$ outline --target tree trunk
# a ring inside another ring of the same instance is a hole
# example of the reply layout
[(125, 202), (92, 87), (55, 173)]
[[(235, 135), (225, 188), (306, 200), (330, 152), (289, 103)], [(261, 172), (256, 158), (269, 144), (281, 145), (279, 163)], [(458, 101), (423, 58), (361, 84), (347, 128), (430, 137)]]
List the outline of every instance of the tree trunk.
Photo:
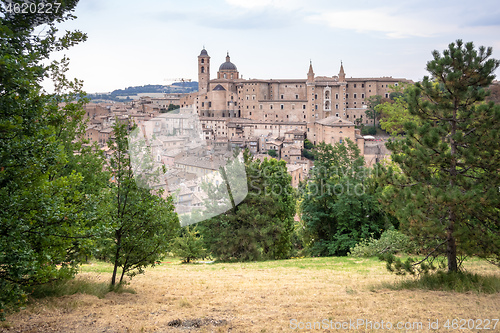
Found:
[(118, 233), (117, 238), (117, 246), (115, 255), (114, 266), (112, 277), (111, 285), (114, 286), (116, 283), (116, 278), (118, 265), (120, 252), (121, 240), (121, 233)]
[(446, 251), (448, 264), (448, 272), (458, 272), (457, 256), (456, 249), (456, 244), (455, 239), (453, 235), (455, 219), (455, 213), (452, 211), (450, 211), (449, 218), (449, 224), (447, 228), (447, 247)]
[[(453, 233), (456, 220), (456, 215), (453, 207), (450, 207), (449, 216), (449, 220), (447, 230), (447, 250), (446, 250), (448, 265), (448, 272), (458, 272), (456, 245), (455, 239)], [(455, 104), (455, 108), (453, 111), (453, 118), (451, 122), (450, 145), (450, 151), (451, 163), (449, 171), (450, 177), (449, 186), (450, 184), (450, 190), (453, 190), (456, 185), (457, 169), (456, 152), (457, 154), (457, 144), (454, 139), (454, 135), (456, 134), (457, 120), (458, 101), (456, 99)]]

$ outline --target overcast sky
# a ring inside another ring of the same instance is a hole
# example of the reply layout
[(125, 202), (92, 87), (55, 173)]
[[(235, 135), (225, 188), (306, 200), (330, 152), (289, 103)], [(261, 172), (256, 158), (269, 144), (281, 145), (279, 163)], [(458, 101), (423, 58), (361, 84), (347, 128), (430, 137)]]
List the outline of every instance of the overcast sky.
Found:
[(432, 49), (441, 51), (455, 40), (473, 41), (476, 45), (493, 46), (493, 58), (500, 58), (500, 7), (497, 0), (468, 1), (446, 0), (401, 1), (269, 0), (147, 0), (143, 1), (113, 0), (81, 0), (75, 12), (77, 19), (60, 25), (60, 29), (80, 30), (88, 34), (88, 41), (64, 52), (71, 59), (69, 75), (84, 80), (84, 88), (88, 93), (110, 91), (136, 85), (170, 83), (164, 79), (183, 78), (197, 80), (197, 57), (204, 45), (211, 58), (211, 77), (215, 78), (219, 65), (224, 62), (227, 50), (243, 78), (275, 79), (286, 78), (305, 78), (311, 59), (316, 75), (327, 76), (337, 75), (342, 59), (347, 77), (367, 77), (390, 76), (419, 80), (426, 74), (425, 65), (431, 58)]

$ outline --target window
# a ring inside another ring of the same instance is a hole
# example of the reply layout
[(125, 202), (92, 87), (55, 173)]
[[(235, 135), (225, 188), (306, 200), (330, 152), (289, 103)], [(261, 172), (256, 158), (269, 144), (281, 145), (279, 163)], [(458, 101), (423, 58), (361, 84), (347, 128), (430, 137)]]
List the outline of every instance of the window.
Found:
[(335, 116), (338, 117), (339, 117), (339, 113), (336, 113)]
[(335, 95), (336, 100), (337, 99), (339, 99), (339, 95), (337, 92)]
[(346, 84), (346, 88), (348, 88), (348, 84)]
[(316, 95), (315, 93), (314, 98), (317, 99), (317, 94)]
[(270, 108), (271, 109), (273, 109), (273, 105), (271, 103)]
[(385, 98), (389, 98), (389, 94), (387, 93), (385, 93)]
[(361, 98), (365, 98), (365, 94), (363, 92), (361, 95)]
[(347, 92), (346, 94), (346, 98), (349, 98), (349, 94)]
[(362, 84), (362, 88), (364, 88), (364, 84)]
[(203, 101), (201, 106), (204, 107), (204, 103)]
[(263, 109), (263, 105), (261, 103), (259, 106), (260, 111), (261, 110)]
[[(203, 65), (201, 68), (201, 73), (204, 73), (205, 71), (205, 69)], [(202, 61), (203, 63), (203, 58)]]
[(298, 93), (297, 95), (296, 93), (295, 98), (298, 99), (299, 97)]
[(209, 100), (208, 105), (209, 109), (211, 106), (211, 102)]
[(330, 99), (330, 93), (331, 92), (327, 91), (325, 93), (325, 99), (328, 99), (326, 100)]
[(353, 95), (353, 98), (357, 98), (357, 94), (355, 92)]
[(246, 95), (246, 100), (249, 100), (249, 95)]
[(256, 98), (256, 96), (254, 95), (252, 95), (252, 100), (255, 100)]
[(282, 99), (284, 99), (284, 95), (282, 93), (281, 98)]
[(354, 88), (356, 88), (356, 86), (358, 85), (354, 84)]
[(339, 109), (339, 105), (337, 103), (335, 106), (336, 109)]
[(303, 105), (303, 109), (306, 109), (306, 105), (304, 103)]
[(284, 109), (284, 105), (282, 103), (280, 106), (281, 111), (282, 110)]
[(223, 76), (225, 80), (227, 78), (227, 74), (223, 73), (225, 74)]

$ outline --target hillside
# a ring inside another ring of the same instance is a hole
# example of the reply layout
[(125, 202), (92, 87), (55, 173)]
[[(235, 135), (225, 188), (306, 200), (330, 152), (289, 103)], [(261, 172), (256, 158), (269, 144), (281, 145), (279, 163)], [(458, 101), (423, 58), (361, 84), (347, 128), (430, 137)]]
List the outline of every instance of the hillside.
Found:
[(129, 87), (122, 89), (117, 89), (107, 94), (89, 94), (88, 97), (93, 100), (100, 99), (116, 101), (121, 101), (128, 100), (136, 98), (140, 94), (162, 94), (185, 93), (189, 93), (198, 91), (198, 82), (176, 82), (170, 85), (153, 85), (135, 86)]

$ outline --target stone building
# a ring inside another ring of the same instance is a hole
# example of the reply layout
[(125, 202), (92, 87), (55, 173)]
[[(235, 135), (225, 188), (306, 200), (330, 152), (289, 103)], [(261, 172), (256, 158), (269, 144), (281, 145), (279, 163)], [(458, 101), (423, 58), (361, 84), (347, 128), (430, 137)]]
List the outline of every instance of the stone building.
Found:
[[(181, 106), (195, 105), (203, 122), (210, 123), (206, 119), (212, 118), (215, 122), (222, 123), (221, 119), (230, 119), (232, 124), (221, 128), (218, 135), (247, 137), (266, 135), (270, 132), (276, 137), (283, 136), (285, 132), (296, 129), (304, 131), (308, 139), (314, 144), (331, 138), (324, 137), (326, 132), (318, 133), (317, 129), (325, 125), (316, 126), (316, 123), (328, 118), (333, 117), (350, 122), (353, 130), (355, 120), (366, 125), (373, 125), (373, 120), (366, 117), (366, 99), (374, 95), (389, 96), (391, 85), (397, 85), (401, 82), (411, 82), (403, 78), (382, 77), (376, 78), (347, 78), (342, 62), (337, 76), (316, 76), (310, 62), (306, 78), (294, 79), (241, 79), (236, 64), (232, 63), (228, 53), (225, 60), (219, 67), (215, 79), (210, 79), (210, 57), (204, 48), (198, 57), (198, 73), (199, 91), (185, 96), (180, 101)], [(350, 140), (356, 141), (355, 131), (348, 131)]]

